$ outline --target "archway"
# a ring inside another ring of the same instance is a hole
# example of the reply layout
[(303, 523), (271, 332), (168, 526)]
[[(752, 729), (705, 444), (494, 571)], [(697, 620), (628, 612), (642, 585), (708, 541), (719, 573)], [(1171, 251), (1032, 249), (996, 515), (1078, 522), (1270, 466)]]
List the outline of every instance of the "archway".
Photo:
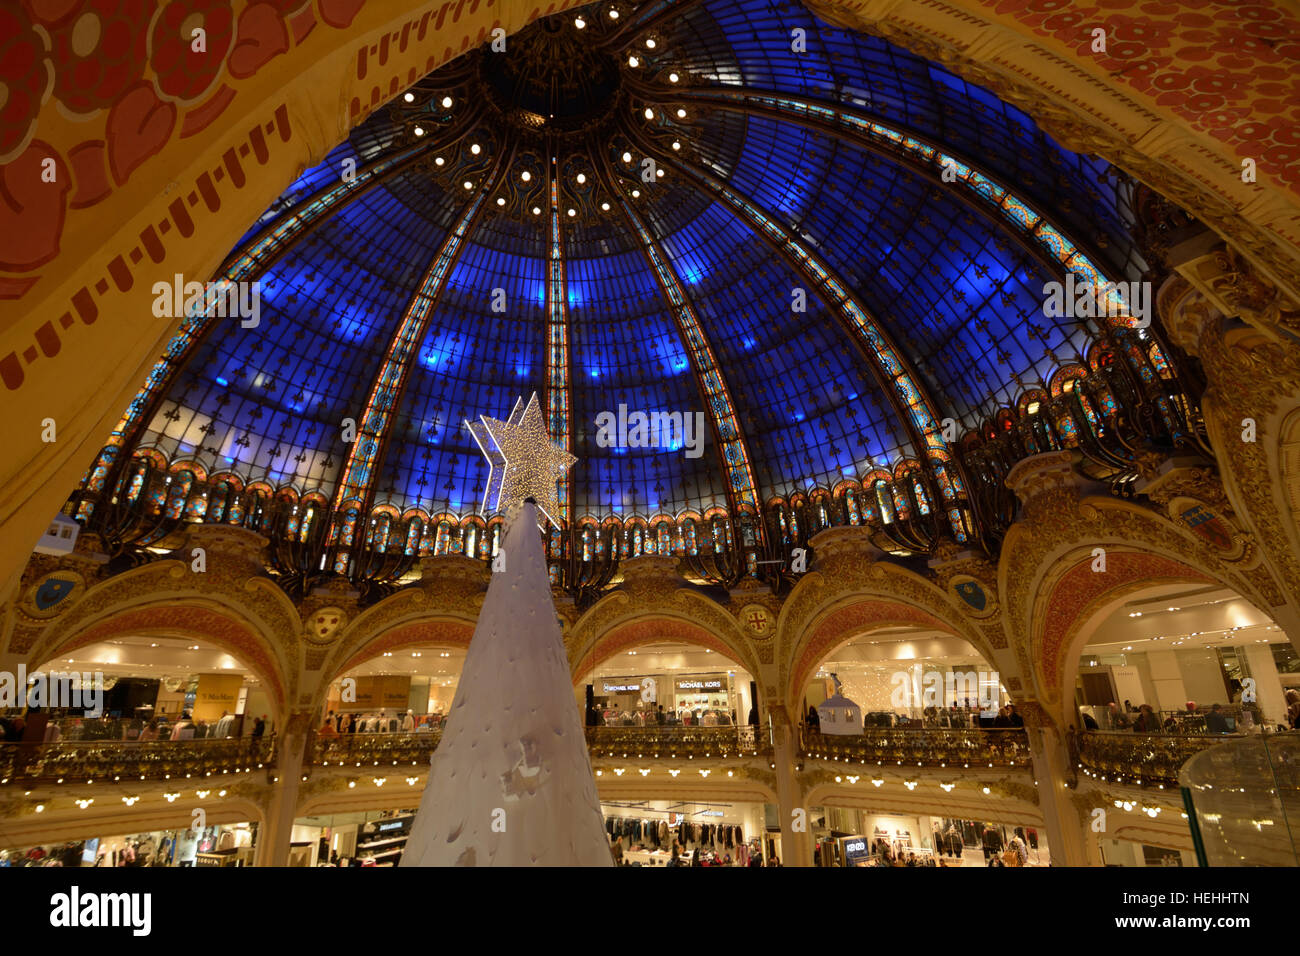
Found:
[(79, 649), (107, 645), (114, 641), (147, 638), (153, 643), (164, 641), (181, 646), (206, 645), (220, 649), (256, 676), (264, 687), (273, 720), (278, 723), (286, 717), (287, 685), (286, 676), (276, 660), (274, 652), (255, 625), (228, 609), (181, 601), (158, 601), (118, 611), (74, 631), (69, 635), (38, 644), (29, 655), (31, 660), (51, 661), (66, 660)]

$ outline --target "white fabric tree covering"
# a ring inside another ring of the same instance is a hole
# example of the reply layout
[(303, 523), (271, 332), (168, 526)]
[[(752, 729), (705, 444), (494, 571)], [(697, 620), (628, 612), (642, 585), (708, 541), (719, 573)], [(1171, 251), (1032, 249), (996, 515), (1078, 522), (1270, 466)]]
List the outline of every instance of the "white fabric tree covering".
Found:
[(613, 866), (613, 862), (554, 604), (533, 502), (527, 501), (507, 525), (504, 542), (505, 568), (493, 573), (420, 806), (400, 866)]

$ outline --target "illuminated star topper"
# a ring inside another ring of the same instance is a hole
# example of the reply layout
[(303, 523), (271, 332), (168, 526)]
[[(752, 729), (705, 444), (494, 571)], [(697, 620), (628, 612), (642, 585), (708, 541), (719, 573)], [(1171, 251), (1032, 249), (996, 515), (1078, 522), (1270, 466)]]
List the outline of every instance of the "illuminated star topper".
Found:
[(560, 511), (557, 484), (577, 459), (552, 441), (543, 419), (535, 392), (526, 405), (519, 398), (506, 422), (480, 415), (480, 423), (464, 422), (491, 466), (483, 507), (484, 513), (489, 514), (499, 511), (512, 512), (526, 499), (533, 499), (538, 509), (558, 528)]

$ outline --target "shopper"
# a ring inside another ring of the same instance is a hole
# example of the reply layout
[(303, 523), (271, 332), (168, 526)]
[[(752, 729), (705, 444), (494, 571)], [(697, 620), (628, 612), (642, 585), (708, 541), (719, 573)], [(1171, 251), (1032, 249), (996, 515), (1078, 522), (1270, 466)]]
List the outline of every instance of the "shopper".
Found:
[(1222, 712), (1221, 705), (1215, 704), (1211, 706), (1211, 711), (1206, 718), (1206, 729), (1208, 734), (1226, 734), (1230, 732), (1226, 716)]
[(409, 708), (402, 720), (401, 729), (402, 733), (412, 733), (415, 729), (415, 719), (413, 714), (413, 710)]
[(265, 733), (266, 727), (266, 715), (264, 714), (257, 718), (254, 724), (251, 736), (258, 738), (262, 737)]
[(616, 866), (623, 866), (623, 851), (621, 838), (616, 837), (611, 840), (611, 852)]
[(666, 722), (666, 714), (665, 716), (663, 705), (659, 704), (655, 715), (657, 724), (659, 726), (664, 726)]
[(1161, 727), (1158, 717), (1150, 705), (1143, 704), (1139, 709), (1139, 717), (1134, 721), (1133, 728), (1134, 732), (1145, 733), (1160, 733)]
[(328, 717), (323, 723), (319, 731), (319, 736), (324, 737), (335, 737), (338, 733), (337, 729), (333, 720)]

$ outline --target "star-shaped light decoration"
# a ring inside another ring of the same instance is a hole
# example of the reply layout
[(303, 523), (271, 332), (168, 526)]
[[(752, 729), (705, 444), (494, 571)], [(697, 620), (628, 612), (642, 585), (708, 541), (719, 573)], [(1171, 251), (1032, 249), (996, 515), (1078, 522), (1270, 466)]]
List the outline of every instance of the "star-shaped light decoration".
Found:
[(552, 441), (542, 416), (536, 392), (525, 407), (522, 399), (517, 400), (508, 419), (503, 421), (480, 415), (480, 423), (465, 423), (490, 464), (490, 473), (483, 505), (485, 514), (503, 511), (510, 515), (524, 500), (532, 498), (539, 510), (555, 525), (560, 526), (557, 482), (578, 459)]

